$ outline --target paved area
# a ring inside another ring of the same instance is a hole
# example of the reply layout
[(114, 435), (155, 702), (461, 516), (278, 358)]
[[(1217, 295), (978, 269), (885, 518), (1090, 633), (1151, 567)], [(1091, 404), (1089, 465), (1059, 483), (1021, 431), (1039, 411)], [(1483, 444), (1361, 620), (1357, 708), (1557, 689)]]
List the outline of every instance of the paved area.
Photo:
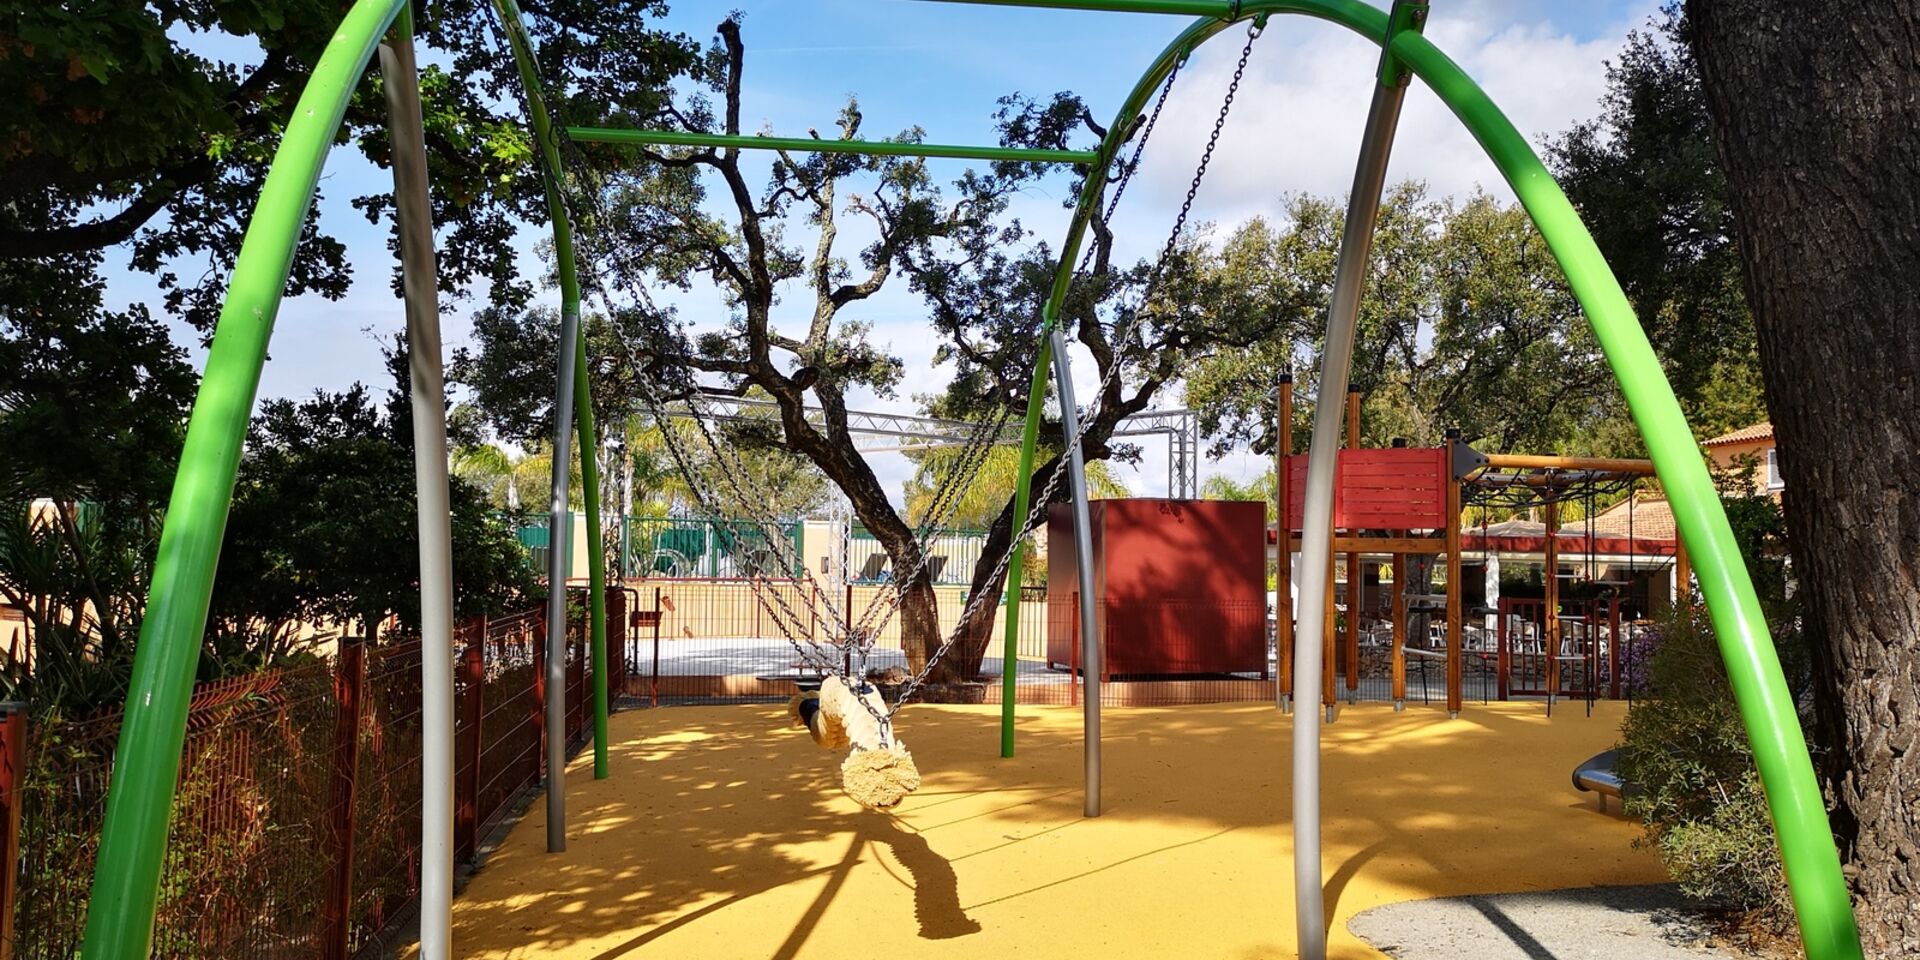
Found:
[[(455, 946), (460, 957), (595, 960), (877, 957), (1291, 958), (1293, 954), (1288, 718), (1263, 703), (1114, 709), (1105, 712), (1105, 816), (1082, 818), (1080, 711), (1070, 707), (1021, 708), (1017, 757), (1000, 759), (995, 708), (916, 705), (901, 713), (899, 729), (925, 776), (925, 786), (890, 815), (860, 810), (838, 790), (838, 754), (818, 750), (768, 705), (679, 707), (624, 712), (612, 718), (612, 777), (596, 782), (584, 757), (569, 770), (569, 851), (546, 854), (544, 806), (536, 803), (455, 903)], [(1635, 825), (1597, 813), (1566, 781), (1571, 767), (1614, 741), (1623, 710), (1605, 703), (1592, 719), (1571, 710), (1548, 719), (1537, 703), (1473, 707), (1453, 722), (1440, 709), (1361, 704), (1325, 731), (1324, 870), (1332, 956), (1349, 960), (1384, 956), (1347, 929), (1352, 917), (1387, 904), (1486, 892), (1655, 883), (1666, 879), (1652, 853), (1632, 848)]]
[(1706, 945), (1695, 913), (1670, 885), (1644, 885), (1440, 899), (1383, 906), (1358, 915), (1348, 924), (1352, 932), (1391, 957), (1425, 960), (1700, 960), (1704, 958), (1745, 958), (1746, 954)]

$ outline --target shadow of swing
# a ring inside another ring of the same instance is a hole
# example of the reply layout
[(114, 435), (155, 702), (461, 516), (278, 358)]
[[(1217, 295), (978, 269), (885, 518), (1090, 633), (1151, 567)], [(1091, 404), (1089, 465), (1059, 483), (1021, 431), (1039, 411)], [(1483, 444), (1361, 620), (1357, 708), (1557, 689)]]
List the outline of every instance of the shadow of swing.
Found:
[(867, 845), (885, 846), (911, 879), (902, 883), (913, 889), (914, 913), (921, 939), (936, 940), (953, 939), (981, 932), (981, 925), (969, 917), (959, 901), (958, 878), (950, 862), (933, 850), (924, 837), (887, 815), (868, 813), (855, 818), (858, 825), (841, 861), (833, 868), (831, 877), (772, 956), (773, 960), (794, 960), (844, 885)]

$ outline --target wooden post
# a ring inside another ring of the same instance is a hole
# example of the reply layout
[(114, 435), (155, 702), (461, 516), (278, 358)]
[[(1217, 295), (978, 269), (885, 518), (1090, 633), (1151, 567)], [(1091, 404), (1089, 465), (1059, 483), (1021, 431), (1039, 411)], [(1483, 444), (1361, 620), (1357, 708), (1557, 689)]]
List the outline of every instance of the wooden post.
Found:
[(459, 705), (461, 730), (457, 733), (467, 744), (468, 764), (456, 770), (455, 798), (454, 853), (456, 860), (472, 861), (477, 851), (477, 797), (483, 740), (481, 728), (485, 677), (484, 666), (485, 618), (478, 618), (468, 626), (468, 636), (459, 667), (465, 684)]
[[(1347, 614), (1345, 628), (1345, 682), (1349, 703), (1356, 702), (1359, 677), (1359, 625), (1364, 596), (1364, 587), (1361, 569), (1361, 557), (1357, 552), (1349, 551), (1346, 555), (1347, 593)], [(1347, 448), (1358, 450), (1361, 445), (1361, 395), (1359, 387), (1350, 385), (1347, 397)], [(1358, 535), (1357, 531), (1349, 531), (1350, 535)]]
[(1290, 708), (1293, 688), (1293, 661), (1294, 609), (1292, 591), (1291, 531), (1288, 514), (1291, 493), (1290, 476), (1290, 460), (1293, 450), (1293, 386), (1291, 373), (1280, 377), (1276, 432), (1275, 456), (1276, 532), (1275, 634), (1278, 687), (1282, 709)]
[(1335, 568), (1335, 554), (1331, 546), (1323, 560), (1328, 570), (1325, 592), (1326, 601), (1323, 629), (1322, 674), (1322, 703), (1330, 718), (1336, 697), (1335, 655), (1336, 651)]
[(330, 778), (328, 820), (332, 857), (328, 872), (326, 899), (323, 909), (321, 952), (325, 960), (347, 960), (352, 918), (355, 820), (365, 669), (365, 647), (360, 638), (342, 637), (335, 666), (336, 721), (334, 735), (334, 763)]
[(1690, 613), (1692, 609), (1691, 566), (1684, 540), (1676, 529), (1674, 570), (1675, 580), (1673, 601), (1677, 609)]
[(1621, 695), (1620, 658), (1620, 650), (1623, 643), (1620, 614), (1622, 602), (1620, 598), (1615, 597), (1606, 602), (1608, 613), (1608, 628), (1607, 661), (1609, 676), (1609, 694), (1611, 699), (1619, 700)]
[(26, 746), (27, 728), (26, 703), (6, 701), (0, 703), (0, 960), (12, 960), (14, 953), (14, 918), (17, 889), (19, 838), (22, 802), (21, 787), (26, 775)]
[(1395, 552), (1392, 562), (1393, 581), (1392, 596), (1392, 627), (1391, 674), (1392, 694), (1396, 710), (1403, 709), (1406, 696), (1406, 677), (1405, 646), (1407, 642), (1406, 571), (1406, 554)]
[(1462, 706), (1463, 670), (1462, 629), (1464, 612), (1461, 528), (1462, 494), (1460, 480), (1453, 475), (1454, 449), (1461, 442), (1458, 428), (1449, 428), (1446, 440), (1447, 461), (1445, 546), (1447, 567), (1446, 628), (1447, 699), (1450, 717), (1458, 717)]
[(1509, 700), (1511, 663), (1509, 641), (1509, 630), (1510, 616), (1508, 610), (1509, 602), (1508, 598), (1501, 598), (1497, 605), (1497, 628), (1498, 644), (1497, 677), (1498, 699), (1504, 701)]
[(1558, 503), (1550, 502), (1544, 507), (1546, 541), (1544, 558), (1545, 572), (1544, 578), (1545, 604), (1543, 630), (1545, 651), (1547, 656), (1547, 688), (1550, 699), (1559, 694), (1559, 656), (1560, 652), (1559, 585), (1558, 571), (1559, 559), (1558, 543), (1559, 517)]

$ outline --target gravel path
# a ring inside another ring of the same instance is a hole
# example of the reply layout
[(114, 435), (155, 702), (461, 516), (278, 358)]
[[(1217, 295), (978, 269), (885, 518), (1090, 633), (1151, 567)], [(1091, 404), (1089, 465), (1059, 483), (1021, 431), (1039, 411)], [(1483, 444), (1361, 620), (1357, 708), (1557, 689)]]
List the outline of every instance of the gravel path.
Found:
[(1568, 890), (1441, 899), (1389, 905), (1356, 915), (1348, 929), (1390, 956), (1421, 960), (1698, 960), (1702, 958), (1747, 958), (1745, 953), (1707, 945), (1696, 915), (1669, 884)]

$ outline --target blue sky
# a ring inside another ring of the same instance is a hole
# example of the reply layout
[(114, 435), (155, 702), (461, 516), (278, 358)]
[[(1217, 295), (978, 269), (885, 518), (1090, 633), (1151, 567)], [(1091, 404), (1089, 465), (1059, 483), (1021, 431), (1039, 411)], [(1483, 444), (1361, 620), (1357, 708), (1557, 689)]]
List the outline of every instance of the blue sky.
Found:
[[(1020, 9), (902, 0), (677, 0), (664, 25), (704, 40), (731, 9), (745, 14), (744, 126), (794, 136), (814, 126), (826, 131), (849, 94), (860, 98), (868, 137), (888, 136), (917, 123), (933, 142), (992, 143), (995, 100), (1013, 91), (1043, 96), (1062, 89), (1081, 93), (1104, 123), (1147, 63), (1186, 22), (1181, 18)], [(1288, 193), (1342, 195), (1349, 182), (1377, 50), (1336, 27), (1292, 16), (1275, 20), (1258, 43), (1194, 217), (1225, 229), (1254, 216), (1275, 214)], [(1603, 64), (1658, 7), (1658, 0), (1445, 0), (1435, 4), (1427, 34), (1477, 79), (1535, 142), (1593, 114), (1603, 85)], [(375, 339), (402, 326), (400, 305), (390, 292), (385, 227), (372, 227), (347, 203), (352, 197), (391, 188), (387, 174), (341, 149), (329, 162), (322, 184), (322, 222), (346, 244), (357, 282), (345, 300), (293, 297), (282, 305), (261, 397), (294, 396), (383, 377)], [(1240, 50), (1235, 33), (1203, 48), (1184, 71), (1120, 219), (1123, 253), (1143, 255), (1165, 238)], [(1437, 100), (1416, 85), (1405, 108), (1390, 177), (1424, 179), (1437, 197), (1482, 189), (1511, 200), (1494, 171)], [(913, 396), (941, 385), (917, 299), (898, 285), (842, 317), (863, 320), (906, 362), (910, 374), (897, 397), (856, 397), (861, 406), (912, 410)], [(1065, 226), (1066, 180), (1041, 182), (1016, 201), (1015, 212), (1036, 235), (1056, 244)], [(109, 300), (158, 302), (149, 278), (124, 271), (124, 257), (111, 256)], [(1138, 469), (1122, 471), (1136, 495), (1163, 495), (1166, 451), (1149, 447)], [(725, 310), (710, 290), (669, 297), (696, 326), (720, 323)], [(1201, 469), (1241, 477), (1261, 472), (1260, 458), (1236, 452)], [(448, 349), (465, 341), (471, 302), (445, 304)], [(533, 250), (547, 228), (535, 223), (516, 242), (529, 274), (542, 272)], [(909, 469), (897, 456), (875, 464), (896, 494)], [(850, 255), (865, 239), (850, 225), (841, 242)], [(947, 160), (934, 173), (951, 180), (966, 164)], [(196, 276), (205, 266), (181, 264), (181, 275)], [(806, 311), (796, 288), (789, 310)], [(238, 57), (229, 40), (217, 52)], [(182, 327), (179, 342), (198, 342)], [(1179, 406), (1177, 391), (1162, 406)]]

